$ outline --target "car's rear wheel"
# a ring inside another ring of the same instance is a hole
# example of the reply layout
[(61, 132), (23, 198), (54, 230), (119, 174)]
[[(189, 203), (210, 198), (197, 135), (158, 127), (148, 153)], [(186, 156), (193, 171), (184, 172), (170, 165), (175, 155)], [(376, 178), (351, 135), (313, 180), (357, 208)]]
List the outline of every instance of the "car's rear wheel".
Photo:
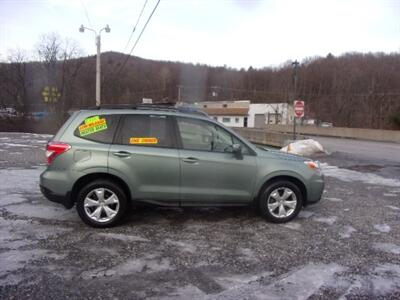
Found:
[(106, 180), (96, 180), (83, 187), (78, 194), (77, 202), (76, 205), (77, 211), (81, 219), (87, 224), (93, 227), (97, 227), (102, 228), (114, 226), (118, 222), (125, 212), (127, 207), (127, 198), (125, 193), (121, 187), (114, 182)]
[(280, 180), (272, 183), (265, 188), (258, 199), (259, 205), (259, 209), (264, 218), (275, 223), (282, 223), (287, 222), (295, 218), (301, 209), (303, 201), (303, 196), (298, 186), (290, 181)]

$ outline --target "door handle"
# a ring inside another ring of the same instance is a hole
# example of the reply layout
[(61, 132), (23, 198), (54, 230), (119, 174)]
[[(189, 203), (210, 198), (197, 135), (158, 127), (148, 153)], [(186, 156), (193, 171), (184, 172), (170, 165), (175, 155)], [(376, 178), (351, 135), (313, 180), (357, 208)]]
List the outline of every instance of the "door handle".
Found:
[(191, 157), (186, 157), (188, 158), (183, 158), (182, 161), (190, 164), (197, 164), (199, 160), (197, 158)]
[(126, 151), (117, 151), (119, 152), (114, 152), (113, 155), (121, 158), (126, 158), (131, 156), (131, 153), (130, 153)]

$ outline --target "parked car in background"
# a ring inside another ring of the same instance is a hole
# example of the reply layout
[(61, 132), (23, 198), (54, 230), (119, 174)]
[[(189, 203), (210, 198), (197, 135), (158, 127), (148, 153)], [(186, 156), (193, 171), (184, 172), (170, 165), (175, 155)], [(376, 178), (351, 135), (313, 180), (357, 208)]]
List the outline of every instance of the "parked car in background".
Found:
[(17, 112), (14, 108), (8, 107), (4, 107), (6, 108), (0, 108), (0, 118), (8, 118), (17, 117)]
[(41, 191), (49, 200), (63, 204), (67, 208), (71, 208), (75, 205), (79, 215), (86, 224), (96, 227), (107, 227), (116, 224), (126, 212), (129, 203), (143, 202), (157, 205), (174, 206), (245, 206), (254, 205), (268, 221), (279, 223), (286, 222), (293, 219), (304, 206), (320, 201), (324, 186), (324, 179), (318, 163), (303, 157), (257, 147), (221, 124), (193, 110), (147, 105), (142, 105), (131, 109), (105, 109), (83, 110), (73, 113), (47, 146), (46, 154), (48, 163), (47, 169), (40, 176)]

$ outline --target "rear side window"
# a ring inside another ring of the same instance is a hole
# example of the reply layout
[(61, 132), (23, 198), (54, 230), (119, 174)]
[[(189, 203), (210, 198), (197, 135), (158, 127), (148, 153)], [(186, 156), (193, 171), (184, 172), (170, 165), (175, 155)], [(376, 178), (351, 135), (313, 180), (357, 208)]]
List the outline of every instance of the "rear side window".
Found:
[(81, 138), (97, 142), (111, 144), (113, 140), (114, 135), (118, 122), (120, 115), (94, 115), (84, 119), (75, 130), (74, 135)]
[(167, 116), (159, 115), (126, 115), (123, 119), (120, 132), (117, 143), (127, 145), (174, 148), (175, 147), (173, 131), (172, 125), (170, 120)]

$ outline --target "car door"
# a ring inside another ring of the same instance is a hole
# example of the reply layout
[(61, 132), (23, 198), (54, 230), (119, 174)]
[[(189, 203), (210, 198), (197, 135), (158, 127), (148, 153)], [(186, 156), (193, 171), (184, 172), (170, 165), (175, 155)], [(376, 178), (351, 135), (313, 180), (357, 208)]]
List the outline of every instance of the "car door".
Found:
[(131, 114), (122, 116), (118, 132), (111, 147), (109, 157), (109, 173), (119, 174), (127, 180), (134, 198), (139, 199), (165, 201), (179, 201), (179, 183), (180, 175), (179, 154), (176, 145), (173, 129), (170, 118), (167, 115)]
[[(230, 133), (220, 126), (212, 122), (198, 119), (186, 118), (179, 117), (176, 120), (180, 148), (179, 153), (181, 169), (181, 200), (183, 205), (192, 203), (194, 204), (202, 202), (229, 204), (247, 202), (251, 201), (256, 171), (256, 160), (250, 149)], [(242, 155), (238, 156), (233, 153), (233, 144), (241, 144), (242, 148)]]

